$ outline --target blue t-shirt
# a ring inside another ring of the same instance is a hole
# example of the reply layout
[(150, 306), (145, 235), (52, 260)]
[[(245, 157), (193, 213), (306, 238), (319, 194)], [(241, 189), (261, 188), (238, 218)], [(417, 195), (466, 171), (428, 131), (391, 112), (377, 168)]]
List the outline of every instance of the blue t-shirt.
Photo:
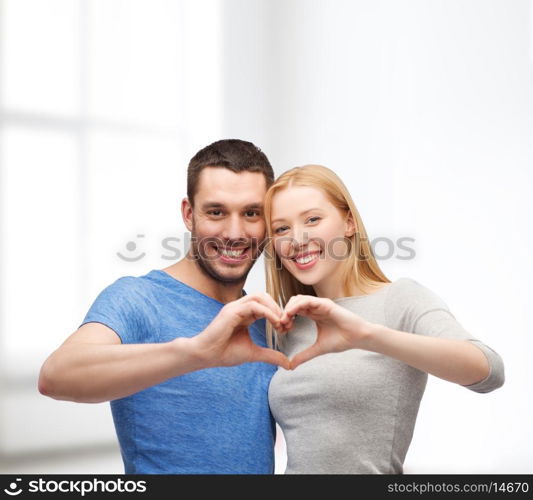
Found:
[[(188, 373), (110, 403), (126, 473), (199, 474), (269, 474), (274, 472), (274, 458), (275, 424), (268, 407), (268, 387), (276, 366), (256, 361), (232, 367), (215, 367)], [(99, 294), (80, 326), (89, 322), (99, 322), (114, 330), (119, 336), (123, 344), (168, 342), (177, 337), (192, 337), (201, 332), (219, 312), (224, 304), (175, 279), (163, 270), (153, 270), (141, 277), (128, 276), (120, 278)], [(248, 328), (255, 343), (266, 347), (264, 320), (258, 320)]]

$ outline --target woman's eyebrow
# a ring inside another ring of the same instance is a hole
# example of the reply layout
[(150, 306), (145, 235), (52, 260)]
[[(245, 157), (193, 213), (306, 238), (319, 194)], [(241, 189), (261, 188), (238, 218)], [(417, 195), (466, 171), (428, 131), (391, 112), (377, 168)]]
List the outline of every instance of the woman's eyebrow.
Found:
[[(307, 209), (298, 214), (298, 216), (301, 216), (311, 211), (320, 210), (322, 210), (318, 207), (313, 208)], [(284, 220), (283, 218), (277, 218), (279, 219), (272, 220), (271, 223), (273, 223)]]

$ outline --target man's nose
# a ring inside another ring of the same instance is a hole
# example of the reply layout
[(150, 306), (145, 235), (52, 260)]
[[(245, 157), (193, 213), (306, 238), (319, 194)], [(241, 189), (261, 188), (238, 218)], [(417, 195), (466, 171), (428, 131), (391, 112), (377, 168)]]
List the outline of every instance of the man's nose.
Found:
[(246, 234), (244, 221), (237, 215), (228, 218), (225, 223), (222, 235), (223, 238), (230, 241), (242, 239), (246, 239), (247, 235)]

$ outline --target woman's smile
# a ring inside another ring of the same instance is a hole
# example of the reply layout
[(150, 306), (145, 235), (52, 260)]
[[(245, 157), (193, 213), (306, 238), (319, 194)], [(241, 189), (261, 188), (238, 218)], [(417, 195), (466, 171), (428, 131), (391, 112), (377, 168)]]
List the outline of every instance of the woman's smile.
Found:
[(299, 270), (307, 270), (312, 268), (318, 261), (320, 257), (321, 253), (320, 251), (315, 251), (313, 252), (308, 252), (302, 253), (291, 259)]

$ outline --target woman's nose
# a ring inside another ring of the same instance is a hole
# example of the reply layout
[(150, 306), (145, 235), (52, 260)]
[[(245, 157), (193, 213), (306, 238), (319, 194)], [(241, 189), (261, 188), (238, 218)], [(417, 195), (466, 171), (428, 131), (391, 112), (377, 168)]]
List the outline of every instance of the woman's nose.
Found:
[(297, 229), (292, 233), (291, 243), (294, 249), (298, 249), (306, 246), (309, 242), (309, 235), (308, 230), (303, 228), (301, 229)]

